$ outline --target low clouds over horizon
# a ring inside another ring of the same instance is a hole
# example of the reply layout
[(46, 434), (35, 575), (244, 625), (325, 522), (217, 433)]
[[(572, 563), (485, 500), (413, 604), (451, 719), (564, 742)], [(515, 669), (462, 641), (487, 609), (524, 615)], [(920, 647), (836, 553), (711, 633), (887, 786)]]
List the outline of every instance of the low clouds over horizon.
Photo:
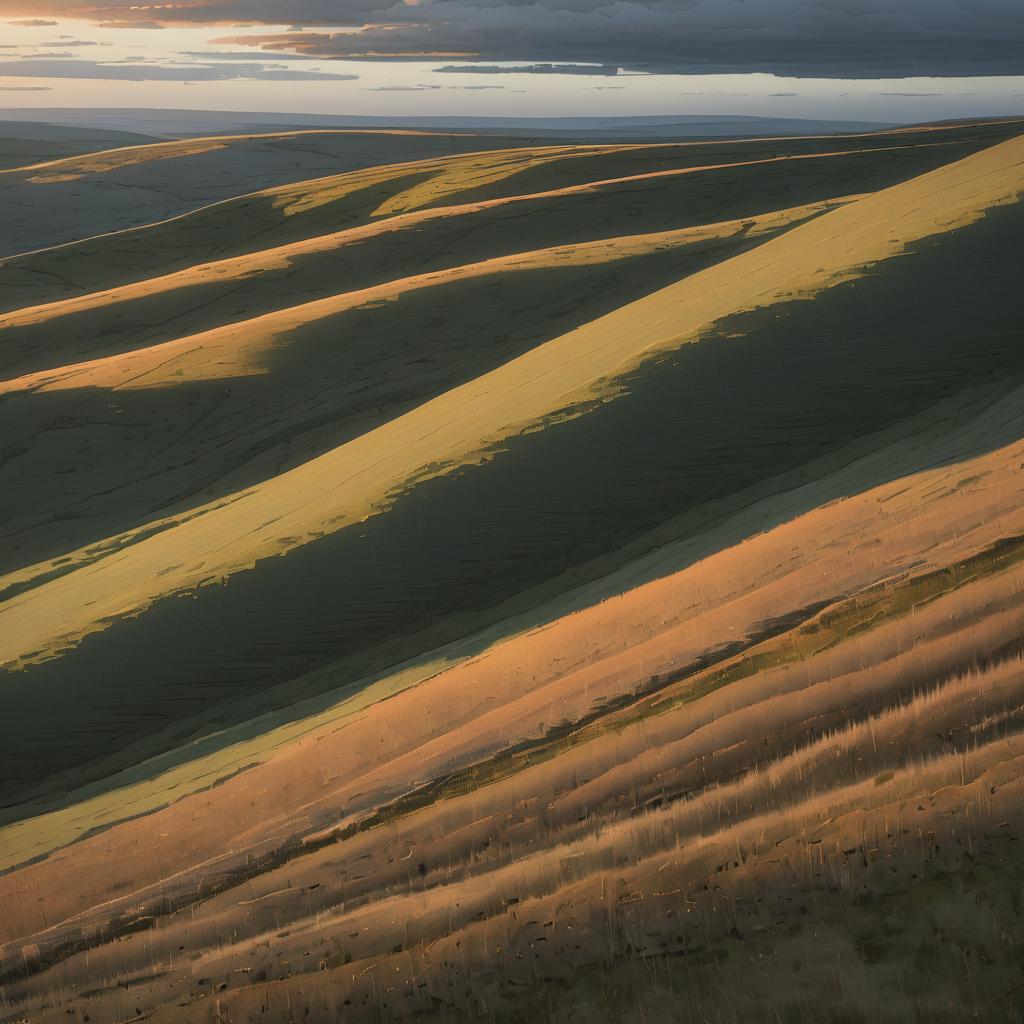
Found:
[(70, 59), (60, 54), (35, 54), (19, 58), (0, 60), (0, 78), (18, 77), (45, 79), (61, 78), (143, 82), (203, 82), (240, 80), (255, 81), (356, 81), (360, 76), (353, 74), (299, 70), (265, 63), (237, 64), (209, 64), (171, 65), (129, 58), (123, 63)]
[(554, 64), (546, 63), (521, 66), (478, 65), (474, 64), (448, 65), (434, 69), (438, 73), (499, 74), (563, 74), (593, 76), (616, 76), (620, 69), (616, 66), (568, 64)]
[[(165, 24), (236, 26), (232, 35), (218, 42), (256, 46), (314, 57), (371, 60), (463, 60), (477, 64), (510, 61), (530, 66), (557, 63), (590, 64), (663, 74), (760, 72), (792, 77), (851, 78), (991, 76), (1024, 74), (1024, 4), (1019, 0), (644, 0), (410, 0), (190, 0), (148, 5), (132, 0), (0, 0), (0, 15), (12, 18), (29, 14), (85, 18), (107, 27), (158, 28)], [(295, 32), (260, 28), (284, 24), (303, 27)]]

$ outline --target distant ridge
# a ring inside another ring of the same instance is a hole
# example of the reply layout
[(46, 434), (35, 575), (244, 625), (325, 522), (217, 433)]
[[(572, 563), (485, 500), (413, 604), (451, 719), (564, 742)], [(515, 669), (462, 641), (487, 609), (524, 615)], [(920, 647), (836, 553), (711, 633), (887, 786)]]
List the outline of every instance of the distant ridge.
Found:
[(523, 134), (547, 136), (585, 135), (589, 137), (642, 138), (694, 138), (757, 134), (763, 135), (810, 134), (870, 130), (894, 126), (892, 122), (841, 121), (709, 114), (595, 117), (367, 116), (340, 114), (319, 115), (283, 112), (247, 112), (113, 108), (22, 108), (4, 111), (5, 120), (145, 132), (150, 135), (174, 137), (221, 132), (244, 132), (269, 125), (283, 127), (403, 127), (472, 130), (493, 134)]

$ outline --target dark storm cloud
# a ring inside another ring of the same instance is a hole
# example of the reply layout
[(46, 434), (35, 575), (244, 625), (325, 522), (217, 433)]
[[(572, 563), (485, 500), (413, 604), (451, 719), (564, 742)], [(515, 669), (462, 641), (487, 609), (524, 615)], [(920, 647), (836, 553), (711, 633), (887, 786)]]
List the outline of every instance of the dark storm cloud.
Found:
[[(0, 0), (0, 14), (40, 13), (87, 16), (110, 25), (168, 23), (247, 24), (245, 42), (320, 57), (398, 60), (437, 56), (483, 63), (510, 61), (525, 64), (592, 63), (658, 73), (757, 72), (816, 77), (851, 78), (1024, 74), (1024, 2), (1020, 0), (406, 0), (183, 0), (148, 4), (130, 0)], [(258, 35), (259, 25), (303, 25), (302, 31)], [(352, 33), (330, 31), (347, 25), (360, 30)]]
[(1024, 5), (1018, 0), (766, 0), (653, 0), (642, 2), (579, 0), (546, 0), (542, 3), (500, 3), (495, 0), (446, 0), (440, 3), (381, 8), (373, 25), (356, 34), (300, 33), (277, 37), (270, 45), (325, 56), (359, 57), (382, 52), (398, 57), (431, 52), (458, 52), (478, 60), (589, 62), (660, 73), (754, 72), (831, 77), (885, 77), (1024, 73)]

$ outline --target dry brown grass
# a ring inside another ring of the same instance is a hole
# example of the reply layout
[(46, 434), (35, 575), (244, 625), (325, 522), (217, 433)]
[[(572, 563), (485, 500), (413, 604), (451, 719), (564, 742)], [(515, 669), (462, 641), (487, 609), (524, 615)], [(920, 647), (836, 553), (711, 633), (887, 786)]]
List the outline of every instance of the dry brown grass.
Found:
[[(601, 818), (561, 831), (535, 814), (545, 803), (544, 791), (521, 783), (518, 803), (480, 807), (490, 794), (470, 795), (421, 813), (404, 824), (333, 847), (215, 898), (153, 930), (91, 952), (86, 975), (79, 957), (10, 989), (22, 1006), (43, 1008), (54, 985), (75, 1005), (73, 991), (87, 984), (102, 994), (81, 1004), (100, 1020), (117, 1019), (132, 999), (151, 1007), (176, 999), (181, 1019), (203, 1019), (201, 979), (230, 989), (223, 1002), (229, 1020), (248, 1019), (241, 1008), (267, 996), (252, 980), (268, 981), (281, 996), (310, 1001), (322, 983), (356, 1001), (370, 996), (360, 979), (412, 953), (424, 958), (420, 975), (435, 992), (455, 970), (477, 976), (476, 996), (493, 991), (484, 971), (498, 949), (499, 963), (525, 957), (541, 979), (606, 958), (703, 944), (743, 921), (771, 920), (772, 906), (798, 892), (839, 892), (839, 900), (855, 903), (865, 892), (901, 893), (917, 879), (955, 870), (987, 845), (985, 837), (1020, 833), (1019, 768), (1024, 751), (1019, 737), (1002, 738), (1008, 707), (1021, 713), (1021, 662), (1015, 658), (993, 669), (964, 676), (745, 774), (736, 783), (708, 783), (698, 796), (616, 822)], [(953, 752), (921, 764), (914, 746), (922, 732), (997, 719), (1004, 724), (987, 737), (963, 736)], [(565, 946), (547, 946), (534, 958), (537, 935), (574, 946), (567, 964)], [(129, 995), (112, 983), (142, 978)], [(190, 953), (179, 960), (183, 940)]]
[[(977, 549), (1020, 522), (1017, 466), (1022, 454), (1016, 448), (894, 484), (808, 515), (686, 570), (515, 640), (361, 713), (338, 728), (327, 725), (281, 751), (273, 760), (135, 823), (121, 824), (0, 880), (0, 891), (21, 892), (5, 922), (9, 938), (85, 911), (99, 896), (92, 884), (98, 857), (103, 862), (103, 908), (86, 916), (93, 927), (137, 902), (189, 890), (199, 874), (211, 879), (230, 875), (248, 856), (269, 855), (290, 836), (312, 834), (343, 815), (366, 815), (407, 789), (411, 780), (431, 778), (562, 720), (584, 716), (602, 699), (640, 687), (653, 674), (687, 662), (735, 635), (737, 622), (752, 632), (770, 609), (806, 607), (823, 594), (843, 595), (925, 555), (939, 564)], [(636, 806), (705, 784), (710, 766), (724, 778), (783, 752), (786, 745), (832, 728), (933, 684), (1004, 647), (1020, 624), (1017, 576), (990, 577), (814, 657), (748, 679), (572, 750), (562, 759), (480, 792), (497, 803), (475, 817), (487, 819), (539, 778), (554, 835), (591, 811), (616, 814), (619, 794), (633, 792)], [(84, 810), (56, 815), (65, 825), (37, 823), (4, 831), (7, 856), (16, 861), (30, 851), (33, 838), (71, 825)], [(752, 738), (776, 733), (780, 747), (760, 747)], [(58, 870), (68, 884), (54, 890), (45, 880)], [(974, 481), (958, 491), (941, 482), (966, 479)], [(37, 892), (44, 902), (23, 898), (26, 891)]]

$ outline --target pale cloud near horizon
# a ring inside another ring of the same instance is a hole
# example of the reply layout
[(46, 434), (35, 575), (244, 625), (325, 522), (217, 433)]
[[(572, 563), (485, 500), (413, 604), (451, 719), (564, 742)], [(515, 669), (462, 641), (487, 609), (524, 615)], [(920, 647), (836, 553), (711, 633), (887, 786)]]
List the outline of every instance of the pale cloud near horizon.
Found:
[(616, 66), (568, 64), (561, 65), (546, 63), (521, 66), (505, 66), (466, 64), (458, 65), (446, 65), (435, 69), (436, 73), (485, 74), (532, 74), (551, 75), (616, 76), (620, 69)]
[(170, 66), (162, 63), (127, 60), (123, 62), (105, 62), (74, 59), (72, 54), (34, 54), (0, 62), (0, 77), (52, 79), (57, 78), (107, 80), (131, 82), (193, 82), (239, 80), (272, 81), (354, 81), (360, 77), (355, 74), (302, 70), (263, 63), (241, 64), (197, 64)]

